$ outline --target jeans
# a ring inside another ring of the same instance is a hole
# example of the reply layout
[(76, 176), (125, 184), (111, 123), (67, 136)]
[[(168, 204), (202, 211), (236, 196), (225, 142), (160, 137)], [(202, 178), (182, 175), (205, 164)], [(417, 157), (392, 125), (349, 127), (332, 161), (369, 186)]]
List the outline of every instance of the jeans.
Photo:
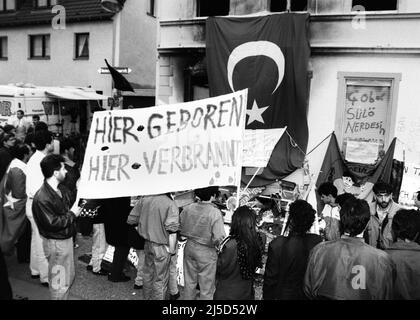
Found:
[(39, 275), (41, 283), (45, 283), (48, 282), (48, 262), (44, 250), (41, 237), (39, 231), (32, 214), (32, 205), (33, 199), (28, 198), (26, 205), (26, 214), (30, 222), (32, 231), (31, 239), (30, 260), (30, 266), (31, 275)]
[(119, 279), (123, 276), (123, 272), (124, 268), (130, 248), (127, 246), (115, 246), (114, 254), (110, 272), (110, 277), (115, 280)]
[(75, 271), (73, 251), (73, 239), (71, 238), (63, 240), (47, 239), (43, 237), (43, 245), (48, 261), (48, 276), (51, 300), (67, 300), (68, 298), (69, 290), (75, 278)]
[(143, 291), (145, 300), (164, 300), (167, 292), (169, 279), (169, 275), (170, 255), (165, 245), (154, 243), (147, 240), (146, 239), (144, 248), (145, 260), (143, 270)]
[(184, 290), (184, 300), (195, 300), (196, 296), (196, 288), (198, 283), (200, 287), (200, 300), (212, 300), (215, 290), (215, 280), (217, 264), (217, 253), (215, 248), (211, 248), (197, 243), (187, 239), (187, 243), (184, 250), (184, 279), (185, 283)]
[(170, 257), (169, 276), (169, 282), (168, 289), (170, 294), (175, 296), (178, 292), (177, 273), (177, 264), (178, 250), (176, 250), (176, 253)]
[(105, 235), (105, 231), (103, 222), (100, 224), (93, 224), (92, 248), (92, 257), (89, 264), (90, 265), (92, 266), (92, 271), (95, 272), (99, 272), (101, 269), (101, 265), (102, 259), (106, 252), (107, 246)]

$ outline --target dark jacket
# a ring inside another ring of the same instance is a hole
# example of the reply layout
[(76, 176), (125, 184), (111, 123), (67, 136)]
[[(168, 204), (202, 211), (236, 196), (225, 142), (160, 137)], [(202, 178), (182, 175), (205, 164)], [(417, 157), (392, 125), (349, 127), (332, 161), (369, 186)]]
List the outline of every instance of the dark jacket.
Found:
[(70, 192), (71, 197), (71, 201), (73, 204), (76, 199), (77, 193), (76, 183), (80, 177), (80, 173), (75, 164), (72, 166), (66, 163), (65, 164), (65, 168), (67, 171), (67, 175), (66, 173), (65, 179), (61, 184), (67, 187)]
[(101, 201), (100, 214), (103, 214), (105, 228), (106, 242), (113, 246), (128, 246), (128, 230), (129, 226), (127, 223), (127, 218), (131, 210), (131, 206), (130, 205), (131, 201), (131, 197), (122, 197), (120, 198), (116, 198), (104, 199)]
[(9, 165), (13, 158), (12, 157), (9, 150), (5, 147), (0, 147), (0, 180), (1, 180), (6, 172)]
[(388, 254), (365, 243), (363, 239), (352, 237), (342, 236), (339, 240), (323, 242), (319, 244), (311, 250), (308, 261), (308, 265), (304, 281), (304, 292), (311, 299), (358, 300), (387, 300), (393, 298), (393, 285), (395, 277), (395, 266)]
[(70, 238), (74, 236), (76, 232), (75, 214), (69, 210), (71, 205), (70, 196), (66, 190), (59, 187), (62, 194), (62, 199), (45, 180), (44, 183), (34, 196), (32, 208), (34, 219), (38, 227), (40, 235), (48, 239), (55, 239), (62, 240)]
[(216, 278), (217, 276), (216, 290), (213, 299), (216, 300), (254, 300), (253, 279), (244, 280), (241, 275), (237, 252), (237, 241), (234, 239), (229, 237), (226, 243), (223, 242), (223, 246), (218, 257), (217, 266), (217, 271)]
[(420, 300), (420, 245), (414, 242), (409, 243), (399, 240), (391, 245), (386, 251), (396, 266), (396, 279), (394, 285), (394, 299), (413, 300)]
[(290, 236), (288, 237), (280, 236), (273, 240), (269, 246), (267, 262), (265, 268), (263, 291), (263, 300), (287, 300), (306, 299), (303, 289), (303, 282), (310, 250), (316, 245), (322, 241), (321, 236), (313, 234), (306, 234), (303, 236)]

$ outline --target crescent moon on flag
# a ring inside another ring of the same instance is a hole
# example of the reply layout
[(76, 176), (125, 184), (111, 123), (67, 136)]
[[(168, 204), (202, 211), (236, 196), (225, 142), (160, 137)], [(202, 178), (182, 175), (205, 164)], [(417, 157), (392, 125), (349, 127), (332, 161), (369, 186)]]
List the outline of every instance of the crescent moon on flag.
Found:
[(231, 53), (228, 60), (227, 69), (227, 74), (229, 85), (234, 93), (233, 82), (233, 72), (236, 65), (242, 60), (247, 57), (264, 55), (272, 59), (276, 63), (278, 70), (278, 81), (276, 86), (272, 93), (274, 93), (282, 82), (284, 76), (285, 62), (284, 56), (281, 50), (277, 45), (272, 42), (266, 41), (250, 41), (252, 42), (247, 42), (236, 47)]

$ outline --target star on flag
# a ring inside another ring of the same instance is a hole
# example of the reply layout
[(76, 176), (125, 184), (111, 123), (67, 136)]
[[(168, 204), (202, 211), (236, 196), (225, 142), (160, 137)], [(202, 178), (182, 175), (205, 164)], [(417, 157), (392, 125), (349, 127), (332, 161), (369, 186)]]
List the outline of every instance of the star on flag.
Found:
[(20, 200), (15, 198), (12, 195), (12, 191), (10, 191), (8, 195), (7, 193), (5, 196), (7, 200), (7, 201), (3, 206), (3, 207), (7, 207), (7, 206), (11, 207), (12, 210), (16, 210), (14, 208), (14, 203)]
[(247, 122), (247, 126), (253, 122), (256, 121), (260, 122), (264, 124), (265, 124), (264, 120), (262, 117), (262, 113), (270, 106), (259, 108), (255, 100), (254, 101), (254, 102), (251, 109), (246, 110), (246, 113), (249, 117)]

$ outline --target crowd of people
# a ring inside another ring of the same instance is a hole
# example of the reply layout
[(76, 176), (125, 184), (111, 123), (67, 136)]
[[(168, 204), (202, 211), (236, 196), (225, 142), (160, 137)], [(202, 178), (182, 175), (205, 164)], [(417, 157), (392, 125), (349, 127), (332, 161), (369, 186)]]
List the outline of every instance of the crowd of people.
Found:
[[(110, 282), (130, 282), (130, 277), (123, 272), (130, 248), (136, 249), (139, 259), (144, 255), (144, 263), (140, 263), (133, 288), (143, 291), (144, 298), (148, 300), (180, 299), (177, 277), (178, 241), (186, 241), (183, 256), (183, 268), (184, 280), (183, 299), (224, 300), (255, 300), (255, 278), (258, 267), (265, 269), (262, 293), (265, 300), (325, 299), (420, 299), (420, 211), (403, 209), (392, 200), (392, 186), (379, 181), (373, 186), (374, 199), (369, 203), (350, 194), (337, 195), (337, 188), (331, 183), (324, 183), (317, 190), (325, 209), (319, 215), (307, 201), (297, 200), (290, 205), (286, 233), (274, 239), (268, 246), (267, 261), (263, 263), (265, 240), (257, 228), (256, 213), (248, 206), (240, 206), (233, 212), (229, 234), (226, 234), (222, 212), (214, 202), (220, 195), (218, 187), (208, 187), (194, 190), (195, 201), (181, 208), (177, 207), (173, 193), (143, 196), (133, 205), (130, 197), (77, 200), (77, 186), (80, 176), (81, 163), (74, 161), (75, 142), (67, 138), (60, 140), (60, 154), (53, 153), (53, 137), (46, 124), (35, 117), (31, 127), (22, 121), (23, 112), (18, 112), (18, 120), (13, 124), (0, 127), (0, 174), (3, 216), (15, 216), (7, 227), (2, 226), (0, 260), (0, 299), (11, 299), (12, 295), (3, 254), (10, 254), (16, 251), (19, 262), (28, 263), (31, 276), (50, 290), (52, 299), (67, 299), (75, 274), (74, 252), (77, 232), (92, 236), (92, 257), (86, 269), (96, 276), (107, 276)], [(103, 270), (102, 263), (108, 244), (115, 248), (110, 270)], [(320, 215), (323, 231), (320, 235), (309, 233)], [(420, 209), (420, 191), (415, 205)]]

